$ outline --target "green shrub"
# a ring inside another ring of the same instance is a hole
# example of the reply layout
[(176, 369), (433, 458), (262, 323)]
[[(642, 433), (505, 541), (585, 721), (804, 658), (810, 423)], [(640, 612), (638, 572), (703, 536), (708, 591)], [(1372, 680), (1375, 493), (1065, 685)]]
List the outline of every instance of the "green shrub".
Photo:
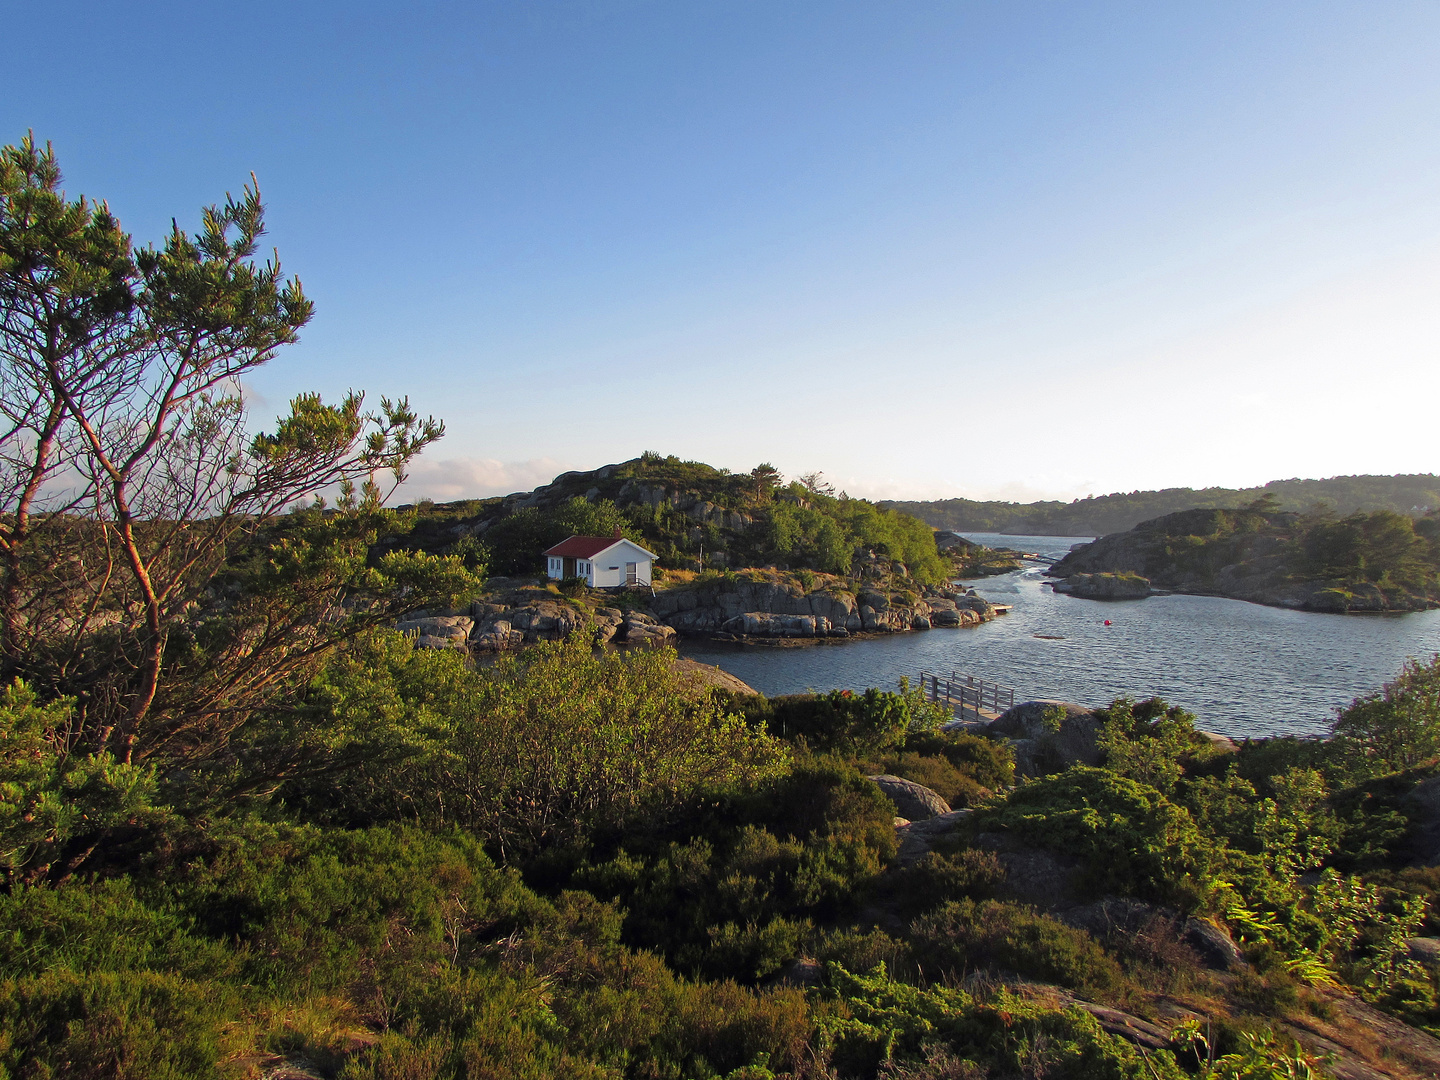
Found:
[(454, 1042), (445, 1036), (409, 1038), (397, 1032), (384, 1032), (373, 1045), (349, 1059), (338, 1075), (338, 1080), (447, 1080), (458, 1075), (454, 1057)]
[(1063, 773), (1031, 782), (1015, 790), (1001, 805), (980, 811), (981, 828), (1005, 828), (1029, 844), (1081, 859), (1084, 865), (1084, 883), (1097, 895), (1112, 893), (1136, 896), (1188, 908), (1197, 907), (1220, 860), (1216, 845), (1201, 834), (1190, 814), (1155, 789), (1098, 768), (1075, 767)]
[(166, 971), (197, 980), (235, 975), (239, 969), (239, 960), (218, 942), (193, 933), (185, 913), (168, 904), (147, 905), (129, 879), (121, 879), (90, 883), (68, 882), (61, 886), (18, 888), (8, 894), (0, 894), (0, 977), (23, 978), (54, 970), (89, 971)]
[(957, 989), (940, 986), (923, 988), (895, 981), (880, 967), (862, 977), (834, 964), (828, 966), (828, 997), (838, 1008), (817, 1018), (823, 1043), (831, 1049), (842, 1075), (871, 1076), (884, 1064), (935, 1060), (941, 1048), (967, 1065), (954, 1075), (1042, 1076), (1064, 1080), (1180, 1080), (1184, 1076), (1168, 1051), (1151, 1052), (1147, 1062), (1130, 1043), (1105, 1033), (1091, 1015), (1077, 1007), (1062, 1009), (1002, 991), (983, 1001)]
[(282, 789), (291, 803), (324, 821), (417, 820), (433, 828), (455, 825), (476, 831), (507, 857), (580, 841), (639, 812), (663, 816), (699, 789), (782, 774), (788, 766), (787, 748), (726, 709), (711, 691), (676, 671), (673, 649), (596, 653), (579, 634), (568, 641), (540, 644), (477, 671), (466, 670), (461, 658), (435, 659), (422, 654), (449, 650), (406, 650), (393, 639), (377, 638), (333, 666), (312, 692), (314, 727), (343, 750), (354, 744), (363, 752), (347, 758), (339, 782), (322, 773)]
[(905, 752), (895, 755), (887, 755), (865, 765), (867, 772), (891, 774), (907, 779), (933, 790), (953, 808), (977, 805), (990, 793), (974, 779), (957, 768), (946, 758), (941, 756), (926, 756)]
[(1014, 756), (1008, 745), (1002, 742), (985, 738), (964, 732), (943, 732), (922, 730), (909, 733), (902, 745), (903, 752), (927, 756), (939, 755), (945, 757), (957, 771), (972, 778), (979, 786), (990, 791), (996, 791), (1009, 786), (1014, 782)]
[(711, 808), (720, 820), (704, 835), (661, 843), (658, 837), (621, 850), (607, 860), (579, 868), (574, 883), (626, 908), (625, 940), (633, 945), (657, 949), (683, 971), (750, 981), (771, 974), (798, 953), (811, 919), (831, 918), (854, 907), (895, 852), (893, 810), (875, 786), (844, 767), (811, 762), (785, 778)]
[(0, 887), (44, 879), (47, 875), (64, 876), (79, 868), (88, 853), (110, 832), (163, 822), (169, 814), (159, 803), (157, 770), (152, 766), (124, 762), (107, 753), (90, 755), (66, 752), (73, 736), (73, 700), (66, 698), (42, 705), (31, 688), (17, 678), (0, 696)]
[(889, 872), (884, 882), (887, 892), (905, 913), (913, 915), (929, 910), (945, 902), (962, 898), (985, 899), (995, 896), (1004, 881), (1004, 870), (994, 852), (965, 848), (948, 854), (935, 851), (927, 852), (911, 866)]
[(900, 692), (887, 692), (872, 687), (858, 694), (848, 690), (837, 690), (822, 694), (791, 695), (774, 698), (757, 708), (774, 736), (803, 743), (816, 753), (873, 754), (898, 745), (915, 731), (932, 729), (946, 717), (917, 692), (911, 692), (903, 682)]
[(1346, 748), (1353, 757), (1361, 760), (1372, 775), (1411, 768), (1440, 754), (1440, 653), (1427, 662), (1407, 661), (1400, 675), (1377, 692), (1358, 698), (1340, 714), (1334, 725), (1336, 749)]
[(1177, 706), (1169, 706), (1161, 698), (1152, 698), (1137, 702), (1125, 696), (1095, 714), (1101, 725), (1097, 742), (1105, 754), (1105, 766), (1114, 773), (1169, 793), (1184, 771), (1182, 761), (1210, 744), (1195, 731), (1193, 715)]
[(986, 969), (1009, 972), (1070, 988), (1092, 997), (1114, 1000), (1126, 990), (1126, 980), (1119, 966), (1088, 934), (1024, 906), (991, 900), (955, 900), (918, 919), (911, 928), (916, 956), (935, 977), (961, 978), (969, 972)]
[(1, 1075), (20, 1077), (70, 1076), (113, 1078), (117, 1080), (193, 1080), (226, 1075), (219, 1062), (229, 1053), (244, 1046), (246, 1031), (234, 1023), (241, 1011), (239, 995), (222, 985), (197, 983), (172, 975), (146, 971), (76, 973), (62, 970), (0, 984), (0, 1062)]

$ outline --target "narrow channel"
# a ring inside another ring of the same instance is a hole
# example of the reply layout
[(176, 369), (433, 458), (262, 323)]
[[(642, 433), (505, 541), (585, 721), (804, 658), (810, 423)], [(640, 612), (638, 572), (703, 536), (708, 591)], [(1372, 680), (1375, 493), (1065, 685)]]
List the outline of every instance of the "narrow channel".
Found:
[[(1221, 598), (1175, 595), (1120, 602), (1093, 601), (1053, 594), (1039, 566), (971, 584), (989, 600), (1014, 605), (1011, 612), (977, 628), (906, 633), (875, 639), (791, 649), (726, 646), (704, 641), (685, 641), (680, 649), (688, 657), (720, 666), (768, 695), (837, 688), (894, 687), (902, 676), (915, 680), (921, 671), (960, 672), (1015, 687), (1018, 700), (1049, 697), (1098, 706), (1126, 693), (1139, 697), (1157, 695), (1197, 713), (1202, 727), (1235, 737), (1324, 734), (1337, 709), (1395, 676), (1409, 657), (1426, 659), (1440, 651), (1440, 611), (1381, 616), (1338, 615), (1290, 611)], [(1057, 557), (1090, 538), (971, 535), (978, 542)]]

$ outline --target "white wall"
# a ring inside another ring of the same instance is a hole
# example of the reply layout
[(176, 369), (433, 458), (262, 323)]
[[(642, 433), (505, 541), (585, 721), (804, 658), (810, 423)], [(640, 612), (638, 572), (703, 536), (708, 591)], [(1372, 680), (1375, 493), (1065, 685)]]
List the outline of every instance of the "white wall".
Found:
[[(609, 549), (600, 553), (592, 559), (576, 559), (577, 575), (585, 577), (590, 587), (617, 587), (626, 583), (626, 562), (636, 562), (636, 584), (650, 585), (652, 581), (651, 559), (647, 553), (628, 540), (621, 540)], [(559, 557), (549, 556), (547, 560), (547, 575), (554, 580), (563, 577), (563, 560)]]
[(621, 540), (614, 547), (598, 554), (593, 561), (593, 585), (597, 587), (617, 587), (625, 584), (625, 567), (627, 562), (637, 562), (637, 584), (649, 585), (652, 581), (650, 556), (628, 540)]
[[(593, 574), (593, 561), (586, 559), (575, 558), (576, 576), (585, 578), (589, 585), (594, 585)], [(547, 576), (552, 579), (563, 579), (564, 575), (563, 569), (565, 560), (561, 557), (547, 556)]]

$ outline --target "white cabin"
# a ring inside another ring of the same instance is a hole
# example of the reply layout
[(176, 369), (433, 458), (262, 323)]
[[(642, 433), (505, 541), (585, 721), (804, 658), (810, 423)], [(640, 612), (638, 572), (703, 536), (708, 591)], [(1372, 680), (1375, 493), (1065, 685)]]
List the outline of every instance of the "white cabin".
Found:
[(630, 585), (650, 585), (652, 581), (652, 563), (658, 556), (620, 535), (618, 530), (612, 537), (573, 536), (543, 553), (547, 561), (547, 573), (550, 579), (581, 577), (589, 587), (612, 588)]

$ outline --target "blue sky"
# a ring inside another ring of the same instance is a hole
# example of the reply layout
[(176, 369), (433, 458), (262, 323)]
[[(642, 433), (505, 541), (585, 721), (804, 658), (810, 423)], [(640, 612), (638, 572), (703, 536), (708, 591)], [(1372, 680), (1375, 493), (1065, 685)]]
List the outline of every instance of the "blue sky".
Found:
[(455, 4), (10, 4), (0, 138), (12, 142), (29, 129), (55, 144), (71, 192), (105, 198), (140, 242), (153, 240), (257, 174), (269, 208), (270, 240), (318, 305), (314, 323), (252, 386), (261, 420), (301, 390), (399, 395), (446, 421), (449, 435), (416, 466), (411, 494), (450, 498), (525, 489), (565, 468), (592, 468), (652, 449), (742, 470), (766, 459), (790, 475), (820, 469), (852, 493), (877, 497), (1039, 497), (1366, 472), (1440, 471), (1440, 13), (1436, 3), (829, 3), (533, 2)]

